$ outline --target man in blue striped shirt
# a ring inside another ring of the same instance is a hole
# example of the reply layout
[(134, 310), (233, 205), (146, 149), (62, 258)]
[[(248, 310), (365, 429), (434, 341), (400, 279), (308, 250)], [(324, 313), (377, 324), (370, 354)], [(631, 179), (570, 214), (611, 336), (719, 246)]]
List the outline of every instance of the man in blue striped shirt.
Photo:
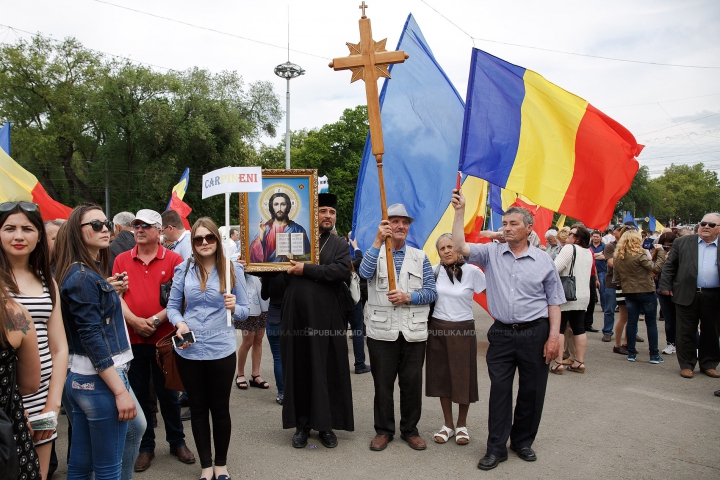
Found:
[[(364, 314), (368, 348), (375, 390), (374, 409), (374, 419), (376, 434), (370, 444), (370, 449), (374, 451), (384, 450), (395, 434), (395, 424), (393, 395), (395, 379), (399, 377), (401, 402), (400, 437), (416, 450), (423, 450), (427, 447), (417, 428), (422, 406), (422, 374), (428, 330), (427, 326), (430, 303), (436, 299), (435, 279), (429, 260), (423, 251), (405, 244), (410, 225), (413, 221), (402, 204), (394, 204), (388, 208), (388, 219), (380, 222), (375, 240), (364, 256), (359, 271), (360, 277), (368, 280), (368, 299)], [(385, 248), (381, 249), (387, 237), (391, 239), (396, 279), (396, 288), (390, 291)]]

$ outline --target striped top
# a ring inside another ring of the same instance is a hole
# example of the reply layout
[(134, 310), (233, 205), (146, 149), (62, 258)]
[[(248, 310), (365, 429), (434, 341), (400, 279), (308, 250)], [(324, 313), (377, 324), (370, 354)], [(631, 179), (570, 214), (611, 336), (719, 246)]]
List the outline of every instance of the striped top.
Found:
[[(36, 330), (41, 364), (41, 378), (39, 390), (32, 394), (23, 397), (23, 404), (30, 416), (40, 413), (45, 407), (48, 396), (50, 379), (52, 372), (52, 361), (49, 347), (47, 323), (53, 308), (51, 297), (46, 283), (43, 281), (43, 292), (41, 296), (14, 295), (13, 298), (27, 308), (34, 322)], [(39, 443), (48, 443), (58, 437), (56, 431), (51, 438)]]

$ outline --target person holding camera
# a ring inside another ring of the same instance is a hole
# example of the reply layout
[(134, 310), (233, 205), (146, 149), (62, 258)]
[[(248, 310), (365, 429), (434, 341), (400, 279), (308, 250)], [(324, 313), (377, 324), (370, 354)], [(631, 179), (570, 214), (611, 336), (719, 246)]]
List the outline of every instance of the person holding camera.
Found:
[[(119, 279), (123, 276), (127, 276), (128, 287), (121, 297), (123, 312), (128, 328), (133, 356), (128, 373), (128, 379), (146, 419), (152, 418), (152, 412), (155, 402), (151, 395), (150, 384), (152, 379), (164, 422), (166, 436), (170, 449), (170, 453), (186, 464), (196, 463), (195, 457), (186, 445), (182, 422), (180, 418), (180, 405), (176, 392), (165, 388), (165, 377), (156, 360), (156, 343), (174, 329), (168, 321), (166, 310), (161, 304), (161, 286), (172, 279), (175, 267), (183, 262), (180, 255), (167, 249), (159, 243), (162, 220), (160, 213), (147, 209), (138, 211), (131, 223), (136, 244), (133, 248), (118, 255), (113, 265), (113, 276)], [(137, 432), (142, 438), (137, 458), (134, 463), (134, 471), (139, 472), (148, 470), (155, 455), (155, 434), (151, 421), (143, 432)]]
[[(229, 480), (227, 465), (227, 455), (231, 434), (231, 419), (229, 409), (229, 399), (235, 373), (237, 342), (232, 322), (228, 323), (226, 311), (230, 311), (234, 320), (242, 321), (248, 318), (249, 309), (243, 265), (230, 261), (231, 268), (230, 275), (226, 274), (227, 262), (220, 244), (221, 235), (215, 223), (209, 217), (202, 217), (196, 221), (191, 230), (191, 238), (194, 261), (188, 265), (184, 263), (176, 266), (167, 311), (170, 322), (177, 327), (175, 354), (181, 379), (188, 394), (191, 413), (191, 425), (202, 468), (201, 479)], [(214, 440), (214, 463), (212, 457), (211, 440)], [(212, 437), (208, 414), (212, 415)], [(226, 283), (229, 275), (230, 285)]]

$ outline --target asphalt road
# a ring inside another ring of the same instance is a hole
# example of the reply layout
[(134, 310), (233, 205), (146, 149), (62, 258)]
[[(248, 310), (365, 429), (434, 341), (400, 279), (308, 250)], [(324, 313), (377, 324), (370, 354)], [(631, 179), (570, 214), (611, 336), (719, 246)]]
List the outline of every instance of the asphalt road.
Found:
[[(508, 460), (492, 471), (482, 472), (475, 467), (485, 452), (489, 383), (484, 357), (487, 346), (486, 332), (493, 320), (480, 308), (475, 310), (479, 351), (478, 368), (480, 401), (471, 406), (468, 418), (470, 445), (434, 444), (431, 436), (444, 424), (438, 398), (424, 398), (419, 430), (429, 445), (426, 451), (414, 451), (397, 436), (384, 452), (371, 452), (368, 447), (373, 435), (373, 387), (371, 374), (352, 375), (355, 424), (355, 432), (336, 431), (340, 445), (334, 449), (325, 449), (314, 433), (307, 448), (298, 450), (290, 446), (293, 431), (281, 429), (281, 407), (276, 404), (272, 362), (267, 340), (264, 345), (261, 374), (272, 385), (269, 390), (251, 389), (243, 391), (232, 388), (231, 399), (233, 428), (228, 465), (232, 477), (289, 478), (521, 478), (720, 479), (720, 398), (713, 396), (714, 391), (720, 389), (720, 379), (713, 379), (697, 372), (694, 379), (681, 379), (675, 356), (664, 356), (665, 364), (649, 365), (648, 342), (639, 344), (638, 362), (632, 363), (611, 351), (612, 343), (602, 343), (600, 333), (589, 333), (585, 375), (565, 371), (563, 376), (550, 375), (541, 425), (534, 447), (539, 460), (532, 463), (523, 462), (511, 452)], [(162, 431), (162, 419), (159, 415), (158, 442), (151, 468), (134, 476), (140, 480), (162, 480), (199, 479), (199, 463), (185, 466), (171, 456)], [(57, 450), (61, 465), (53, 479), (64, 478), (67, 443), (66, 420), (62, 416)], [(184, 422), (188, 446), (197, 454), (189, 422)], [(659, 322), (661, 349), (665, 345), (664, 324)], [(599, 305), (595, 314), (595, 327), (603, 323)], [(396, 419), (399, 423), (399, 394), (396, 389)], [(352, 345), (349, 339), (349, 366), (353, 364)], [(644, 323), (640, 323), (640, 334), (646, 337)]]

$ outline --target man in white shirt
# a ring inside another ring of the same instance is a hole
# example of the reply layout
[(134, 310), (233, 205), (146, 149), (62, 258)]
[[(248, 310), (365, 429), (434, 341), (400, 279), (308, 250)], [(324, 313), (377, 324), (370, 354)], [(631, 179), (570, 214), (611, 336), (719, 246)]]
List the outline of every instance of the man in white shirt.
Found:
[(183, 261), (192, 256), (192, 249), (190, 237), (190, 232), (184, 228), (184, 225), (180, 216), (175, 210), (167, 210), (161, 214), (162, 222), (162, 227), (161, 232), (171, 243), (168, 248), (181, 256)]

